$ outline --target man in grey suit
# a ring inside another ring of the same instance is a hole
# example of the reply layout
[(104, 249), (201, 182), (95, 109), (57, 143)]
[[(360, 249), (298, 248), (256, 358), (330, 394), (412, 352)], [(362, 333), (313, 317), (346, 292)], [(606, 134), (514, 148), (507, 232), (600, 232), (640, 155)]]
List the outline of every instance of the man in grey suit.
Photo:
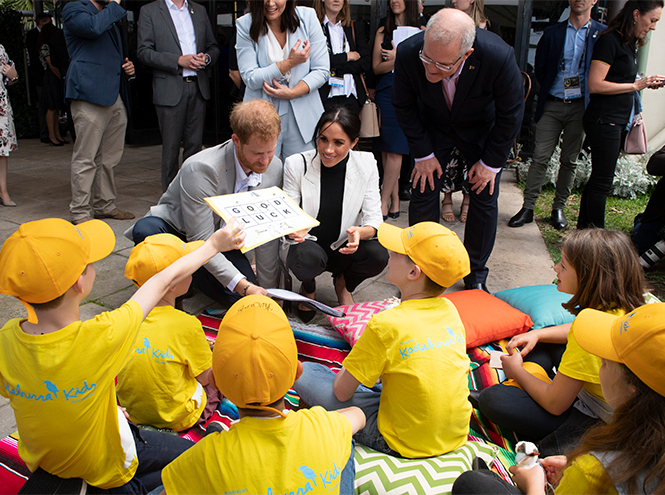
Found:
[(205, 117), (206, 101), (210, 99), (209, 72), (218, 59), (219, 51), (205, 7), (187, 0), (157, 0), (141, 7), (138, 25), (138, 41), (137, 56), (142, 63), (153, 68), (153, 102), (155, 106), (163, 141), (162, 158), (162, 188), (164, 192), (178, 172), (180, 146), (183, 145), (183, 161), (201, 150)]
[[(230, 122), (233, 132), (232, 139), (222, 144), (202, 151), (186, 160), (178, 174), (155, 206), (124, 235), (136, 243), (142, 242), (147, 236), (164, 232), (173, 234), (185, 241), (205, 240), (224, 223), (207, 204), (203, 198), (282, 185), (282, 163), (275, 155), (276, 142), (281, 131), (280, 117), (271, 102), (260, 99), (236, 105), (230, 114)], [(262, 287), (276, 287), (279, 279), (278, 258), (278, 239), (255, 248), (257, 277), (254, 273), (247, 258), (239, 251), (231, 251), (217, 254), (193, 275), (193, 285), (213, 299), (228, 307), (244, 295), (267, 293)]]

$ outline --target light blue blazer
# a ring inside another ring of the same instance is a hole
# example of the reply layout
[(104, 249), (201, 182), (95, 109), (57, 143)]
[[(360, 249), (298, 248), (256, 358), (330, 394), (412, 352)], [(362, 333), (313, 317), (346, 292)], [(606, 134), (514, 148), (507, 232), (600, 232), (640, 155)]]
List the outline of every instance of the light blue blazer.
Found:
[(288, 108), (294, 115), (303, 141), (307, 143), (312, 140), (314, 129), (324, 110), (317, 90), (329, 80), (330, 66), (326, 39), (314, 10), (306, 7), (295, 7), (300, 20), (300, 25), (294, 33), (289, 33), (288, 41), (290, 50), (299, 38), (303, 42), (309, 39), (311, 47), (309, 61), (292, 68), (288, 87), (294, 88), (301, 79), (309, 86), (309, 93), (288, 101), (271, 98), (263, 90), (263, 82), (271, 84), (273, 79), (279, 79), (282, 75), (275, 63), (271, 63), (268, 57), (268, 50), (265, 35), (260, 36), (258, 43), (253, 42), (249, 34), (252, 19), (251, 14), (246, 14), (236, 21), (237, 39), (236, 47), (239, 71), (242, 79), (246, 86), (244, 101), (262, 98), (273, 102), (278, 109), (288, 103)]

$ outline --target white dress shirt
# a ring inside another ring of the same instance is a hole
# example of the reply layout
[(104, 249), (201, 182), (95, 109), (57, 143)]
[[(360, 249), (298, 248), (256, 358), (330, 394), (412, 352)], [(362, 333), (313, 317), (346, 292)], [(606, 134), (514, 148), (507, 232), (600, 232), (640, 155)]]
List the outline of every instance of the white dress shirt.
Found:
[[(189, 9), (187, 0), (185, 0), (183, 5), (180, 9), (174, 4), (172, 0), (165, 0), (167, 6), (178, 35), (182, 55), (194, 55), (197, 53), (196, 48), (196, 41), (194, 28)], [(192, 76), (196, 76), (197, 72), (187, 68), (183, 68), (183, 77)]]
[[(351, 50), (343, 28), (341, 21), (335, 24), (326, 16), (324, 20), (324, 25), (327, 24), (330, 36), (330, 46), (333, 54), (347, 53)], [(353, 94), (357, 99), (357, 92), (353, 74), (343, 74), (344, 83), (343, 87), (331, 85), (328, 98), (341, 95), (348, 97)]]

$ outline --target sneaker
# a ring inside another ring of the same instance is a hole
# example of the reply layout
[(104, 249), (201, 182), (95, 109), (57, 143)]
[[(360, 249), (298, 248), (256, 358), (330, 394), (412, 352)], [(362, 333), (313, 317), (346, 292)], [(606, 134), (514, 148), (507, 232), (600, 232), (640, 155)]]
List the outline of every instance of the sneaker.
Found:
[(114, 209), (107, 213), (95, 213), (94, 216), (95, 219), (105, 219), (109, 218), (112, 219), (123, 220), (134, 219), (135, 215), (129, 212), (123, 211), (115, 207)]

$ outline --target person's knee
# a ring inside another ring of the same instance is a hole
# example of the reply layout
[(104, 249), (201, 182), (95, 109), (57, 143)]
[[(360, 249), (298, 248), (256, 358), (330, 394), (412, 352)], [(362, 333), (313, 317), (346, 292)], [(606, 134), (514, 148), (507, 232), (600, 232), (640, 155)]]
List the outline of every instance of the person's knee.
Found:
[(160, 217), (144, 217), (136, 222), (132, 231), (132, 238), (135, 244), (142, 242), (145, 238), (155, 234), (169, 232), (165, 227), (164, 222)]

